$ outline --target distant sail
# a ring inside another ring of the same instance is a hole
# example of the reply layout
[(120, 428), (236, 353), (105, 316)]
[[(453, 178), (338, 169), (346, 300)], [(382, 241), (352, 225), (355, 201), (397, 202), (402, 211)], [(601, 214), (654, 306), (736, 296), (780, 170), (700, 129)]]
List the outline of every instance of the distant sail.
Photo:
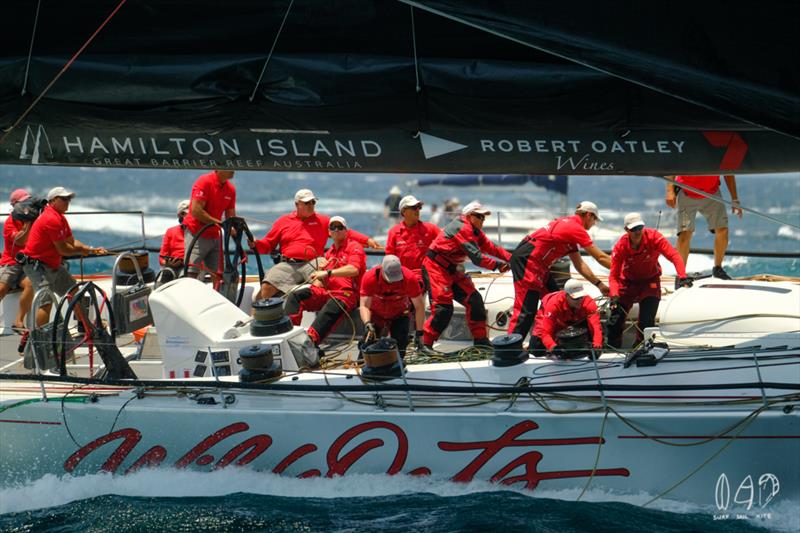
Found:
[(420, 187), (431, 186), (519, 186), (529, 183), (547, 190), (564, 195), (568, 194), (568, 176), (564, 175), (454, 175), (452, 176), (442, 176), (418, 179), (412, 184)]

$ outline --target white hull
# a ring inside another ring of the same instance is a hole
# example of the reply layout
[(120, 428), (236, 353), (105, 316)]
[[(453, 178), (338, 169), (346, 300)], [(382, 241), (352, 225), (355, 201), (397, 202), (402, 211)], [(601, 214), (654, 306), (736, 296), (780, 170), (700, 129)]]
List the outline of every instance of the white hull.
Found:
[[(298, 392), (260, 391), (213, 387), (214, 383), (145, 388), (138, 398), (132, 389), (47, 383), (49, 402), (41, 402), (39, 382), (2, 381), (0, 463), (4, 484), (36, 479), (45, 474), (112, 472), (123, 474), (145, 465), (206, 470), (235, 465), (292, 476), (309, 477), (359, 473), (425, 475), (456, 481), (487, 480), (532, 489), (599, 488), (616, 493), (646, 492), (713, 506), (723, 477), (733, 485), (746, 478), (763, 479), (760, 498), (800, 498), (800, 413), (787, 407), (797, 403), (797, 391), (765, 389), (767, 405), (759, 388), (704, 390), (697, 385), (759, 382), (751, 356), (731, 353), (727, 362), (703, 362), (696, 354), (664, 359), (655, 367), (623, 368), (621, 358), (604, 358), (599, 365), (601, 381), (608, 386), (645, 384), (682, 385), (684, 390), (609, 390), (605, 399), (595, 390), (518, 397), (498, 394), (441, 393), (392, 391)], [(485, 362), (410, 367), (407, 377), (408, 384), (448, 386), (457, 375), (475, 384), (512, 385), (524, 376), (534, 385), (597, 384), (593, 363), (532, 360), (514, 367), (496, 368)], [(760, 364), (763, 382), (799, 383), (796, 352), (777, 352)], [(363, 385), (352, 370), (326, 374), (302, 374), (297, 381), (285, 377), (280, 384), (320, 386)], [(378, 388), (403, 384), (401, 379), (378, 384)]]

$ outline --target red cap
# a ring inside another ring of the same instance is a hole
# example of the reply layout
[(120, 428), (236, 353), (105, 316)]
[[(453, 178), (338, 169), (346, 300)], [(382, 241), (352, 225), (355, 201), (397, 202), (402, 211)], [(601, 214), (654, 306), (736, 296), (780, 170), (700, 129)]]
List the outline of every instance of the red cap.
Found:
[(12, 206), (18, 202), (23, 201), (31, 197), (31, 194), (27, 190), (19, 188), (15, 190), (10, 194), (9, 199), (10, 203)]

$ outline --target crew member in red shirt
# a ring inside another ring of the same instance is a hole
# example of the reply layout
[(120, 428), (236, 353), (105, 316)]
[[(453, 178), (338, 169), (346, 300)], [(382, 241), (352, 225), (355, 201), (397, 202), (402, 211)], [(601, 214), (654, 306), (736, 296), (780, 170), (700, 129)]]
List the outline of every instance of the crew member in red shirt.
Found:
[[(11, 291), (18, 288), (22, 289), (19, 299), (19, 305), (17, 314), (11, 326), (18, 331), (22, 331), (24, 327), (24, 318), (30, 309), (34, 294), (30, 279), (25, 276), (22, 265), (18, 264), (16, 260), (16, 254), (22, 250), (27, 241), (32, 223), (14, 219), (10, 214), (6, 219), (3, 228), (3, 236), (4, 246), (0, 261), (0, 302)], [(19, 202), (29, 199), (31, 196), (26, 189), (16, 189), (10, 195), (9, 199), (12, 209)]]
[(409, 302), (413, 304), (418, 346), (422, 345), (421, 338), (425, 319), (423, 287), (419, 274), (401, 264), (400, 259), (394, 255), (386, 255), (381, 264), (370, 269), (362, 279), (360, 293), (360, 316), (368, 334), (375, 338), (382, 334), (384, 329), (388, 330), (392, 338), (396, 340), (401, 357), (405, 356), (409, 333)]
[(570, 326), (581, 326), (585, 323), (590, 335), (592, 348), (599, 351), (603, 346), (603, 340), (602, 329), (596, 303), (587, 293), (582, 282), (575, 279), (570, 279), (565, 283), (564, 290), (547, 294), (543, 297), (541, 307), (536, 315), (530, 346), (530, 350), (535, 355), (543, 355), (542, 349), (552, 354), (558, 354), (558, 346), (557, 337), (560, 332)]
[(318, 348), (324, 338), (329, 334), (344, 315), (355, 309), (359, 301), (359, 289), (362, 277), (366, 269), (366, 257), (362, 245), (349, 238), (345, 219), (340, 216), (333, 216), (329, 222), (329, 232), (334, 244), (325, 252), (325, 266), (318, 270), (313, 271), (310, 277), (312, 282), (311, 286), (290, 292), (286, 299), (285, 310), (295, 325), (300, 325), (303, 311), (317, 311), (316, 318), (308, 329), (308, 334)]
[(404, 267), (410, 269), (422, 278), (427, 289), (429, 284), (425, 281), (422, 271), (422, 265), (425, 255), (431, 244), (441, 233), (441, 229), (432, 223), (420, 221), (420, 214), (423, 202), (411, 195), (407, 195), (400, 200), (399, 209), (403, 220), (390, 229), (387, 236), (386, 249), (386, 254), (396, 255)]
[(167, 229), (162, 240), (162, 245), (159, 254), (159, 262), (162, 267), (167, 267), (176, 270), (182, 268), (184, 264), (185, 242), (185, 226), (183, 222), (188, 212), (190, 200), (183, 200), (177, 206), (177, 215), (179, 224)]
[[(722, 279), (732, 279), (721, 266), (728, 246), (728, 218), (720, 189), (720, 180), (718, 175), (684, 176), (665, 176), (669, 181), (666, 186), (666, 203), (669, 207), (678, 209), (677, 223), (678, 227), (677, 251), (686, 265), (690, 251), (691, 240), (695, 229), (695, 220), (698, 210), (706, 219), (709, 231), (715, 235), (714, 244), (714, 264), (711, 276)], [(735, 175), (725, 175), (725, 182), (731, 196), (731, 212), (740, 218), (744, 215), (739, 202)], [(676, 193), (675, 183), (686, 185), (699, 190), (701, 194), (683, 187)]]
[(201, 229), (207, 224), (211, 223), (220, 224), (224, 218), (230, 218), (235, 217), (236, 191), (230, 180), (234, 177), (234, 170), (214, 170), (206, 174), (200, 176), (195, 182), (192, 188), (190, 205), (188, 214), (184, 217), (185, 233), (185, 246), (187, 250), (197, 235), (191, 255), (188, 259), (189, 263), (187, 271), (189, 277), (198, 277), (200, 263), (216, 277), (220, 268), (221, 245), (220, 240), (220, 228), (216, 226), (209, 227), (199, 236)]
[(514, 282), (515, 294), (514, 308), (509, 324), (508, 332), (521, 334), (524, 339), (531, 330), (536, 316), (538, 304), (542, 295), (559, 289), (550, 273), (550, 267), (564, 255), (568, 255), (574, 267), (581, 275), (599, 288), (603, 294), (608, 294), (608, 288), (582, 259), (579, 250), (580, 246), (603, 266), (610, 269), (611, 258), (595, 245), (586, 231), (602, 220), (595, 203), (588, 201), (583, 201), (577, 205), (574, 215), (558, 218), (525, 237), (511, 255), (511, 268)]
[(424, 351), (432, 351), (432, 345), (448, 325), (453, 313), (453, 298), (464, 306), (467, 323), (476, 346), (490, 346), (486, 322), (487, 315), (483, 300), (470, 278), (464, 271), (464, 263), (468, 256), (475, 265), (488, 269), (504, 272), (509, 269), (510, 254), (490, 241), (482, 230), (484, 219), (491, 213), (481, 203), (474, 201), (463, 207), (461, 216), (448, 224), (443, 231), (432, 243), (423, 262), (423, 266), (429, 277), (431, 293), (431, 314), (424, 326)]
[[(74, 238), (69, 223), (64, 215), (67, 211), (75, 193), (62, 187), (55, 187), (47, 193), (48, 204), (33, 224), (26, 244), (22, 252), (23, 266), (26, 275), (31, 281), (35, 292), (48, 286), (60, 298), (77, 284), (63, 263), (63, 257), (69, 256), (104, 255), (108, 253), (104, 248), (91, 247)], [(49, 319), (52, 300), (46, 295), (36, 313), (36, 325), (41, 326), (47, 323)], [(82, 312), (80, 306), (75, 307), (79, 319)]]
[(684, 262), (678, 253), (661, 233), (651, 228), (646, 228), (640, 213), (634, 212), (626, 215), (624, 220), (625, 234), (618, 241), (613, 249), (609, 282), (610, 288), (609, 292), (612, 314), (608, 321), (608, 344), (613, 347), (622, 348), (622, 335), (626, 316), (634, 303), (639, 303), (638, 326), (636, 345), (641, 342), (643, 329), (655, 325), (655, 317), (661, 297), (660, 278), (662, 271), (658, 261), (659, 256), (663, 255), (674, 265), (678, 278), (678, 284), (682, 286), (691, 286), (691, 282), (686, 276)]
[[(267, 272), (261, 286), (259, 298), (269, 298), (279, 293), (287, 293), (295, 286), (310, 282), (312, 273), (325, 267), (323, 255), (328, 236), (328, 228), (331, 220), (328, 216), (314, 212), (317, 198), (310, 189), (301, 189), (296, 192), (294, 199), (296, 210), (277, 219), (265, 237), (252, 243), (259, 253), (268, 254), (280, 250), (280, 261)], [(372, 239), (354, 230), (347, 230), (348, 236), (352, 241), (378, 249), (381, 247)]]

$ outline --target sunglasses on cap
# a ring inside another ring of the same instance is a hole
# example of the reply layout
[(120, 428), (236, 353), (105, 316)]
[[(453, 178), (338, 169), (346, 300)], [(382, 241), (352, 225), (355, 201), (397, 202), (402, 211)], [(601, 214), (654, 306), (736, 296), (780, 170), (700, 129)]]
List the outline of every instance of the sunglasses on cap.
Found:
[(337, 225), (330, 225), (329, 228), (330, 231), (341, 231), (346, 229), (344, 226), (336, 224)]

